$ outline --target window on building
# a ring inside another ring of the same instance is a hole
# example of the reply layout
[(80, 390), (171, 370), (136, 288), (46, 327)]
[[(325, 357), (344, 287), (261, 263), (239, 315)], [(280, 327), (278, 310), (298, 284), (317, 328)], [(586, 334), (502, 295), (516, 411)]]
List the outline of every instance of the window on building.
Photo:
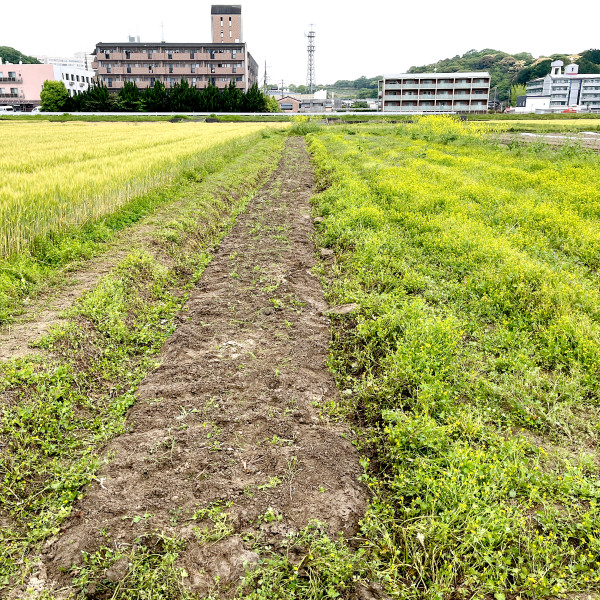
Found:
[(109, 88), (113, 86), (113, 79), (111, 78), (107, 78), (107, 85)]
[(224, 36), (224, 32), (222, 30), (220, 34), (221, 38), (225, 37)]
[(16, 79), (16, 72), (10, 72), (9, 70), (8, 75), (8, 77), (11, 79)]
[(220, 18), (220, 24), (222, 28), (223, 25), (223, 17)]
[(169, 60), (173, 59), (173, 55), (172, 53), (168, 53), (168, 58)]
[(291, 104), (283, 103), (280, 105), (282, 110), (293, 110), (293, 105)]
[(230, 29), (229, 33), (229, 37), (232, 38), (232, 32)]
[(169, 65), (169, 72), (171, 75), (174, 71), (173, 70), (173, 65)]
[(132, 70), (131, 66), (129, 64), (127, 67), (127, 73), (130, 74), (131, 74)]

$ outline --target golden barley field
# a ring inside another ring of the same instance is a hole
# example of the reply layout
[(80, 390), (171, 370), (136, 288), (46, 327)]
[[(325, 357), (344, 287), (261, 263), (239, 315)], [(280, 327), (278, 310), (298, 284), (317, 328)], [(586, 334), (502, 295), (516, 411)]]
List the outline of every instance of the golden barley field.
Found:
[(137, 123), (115, 122), (104, 123), (74, 122), (62, 123), (42, 122), (36, 123), (4, 122), (0, 125), (0, 257), (28, 249), (33, 240), (45, 234), (95, 220), (116, 210), (134, 197), (170, 180), (183, 170), (202, 165), (210, 157), (219, 152), (222, 145), (253, 135), (266, 128), (280, 128), (283, 124), (237, 123), (173, 123), (159, 122)]

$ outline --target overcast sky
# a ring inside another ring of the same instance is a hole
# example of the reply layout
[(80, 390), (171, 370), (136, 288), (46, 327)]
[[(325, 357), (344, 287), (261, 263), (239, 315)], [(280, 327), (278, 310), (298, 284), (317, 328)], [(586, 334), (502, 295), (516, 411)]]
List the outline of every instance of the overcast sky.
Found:
[[(412, 66), (429, 63), (474, 49), (493, 48), (513, 53), (527, 51), (537, 56), (560, 52), (575, 53), (593, 47), (600, 47), (600, 6), (597, 0), (580, 0), (573, 5), (557, 0), (509, 2), (492, 2), (464, 0), (388, 1), (352, 1), (302, 0), (295, 2), (276, 0), (245, 0), (242, 4), (244, 24), (244, 40), (260, 66), (261, 82), (266, 59), (270, 82), (305, 83), (307, 58), (305, 33), (314, 22), (317, 35), (315, 61), (318, 84), (332, 83), (337, 80), (401, 72)], [(210, 2), (194, 0), (125, 0), (110, 2), (63, 0), (57, 3), (39, 0), (30, 0), (27, 4), (11, 1), (3, 2), (0, 45), (12, 46), (27, 54), (70, 55), (78, 51), (92, 51), (96, 43), (126, 41), (128, 35), (139, 35), (144, 43), (160, 40), (163, 21), (166, 42), (210, 42)]]

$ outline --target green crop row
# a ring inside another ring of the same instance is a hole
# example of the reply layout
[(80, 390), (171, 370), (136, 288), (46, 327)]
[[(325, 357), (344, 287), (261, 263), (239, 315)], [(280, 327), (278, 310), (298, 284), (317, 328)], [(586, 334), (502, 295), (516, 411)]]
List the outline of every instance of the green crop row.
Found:
[(463, 123), (448, 117), (431, 117), (398, 126), (346, 126), (310, 134), (310, 145), (322, 190), (314, 202), (323, 219), (319, 232), (320, 243), (335, 250), (336, 262), (324, 272), (332, 304), (357, 303), (357, 312), (336, 322), (331, 364), (352, 412), (370, 431), (364, 451), (365, 478), (374, 495), (362, 525), (362, 554), (371, 572), (395, 598), (547, 598), (600, 589), (600, 518), (597, 444), (600, 440), (600, 293), (598, 289), (600, 157), (572, 146), (553, 150), (540, 144), (524, 147), (499, 145), (483, 124)]

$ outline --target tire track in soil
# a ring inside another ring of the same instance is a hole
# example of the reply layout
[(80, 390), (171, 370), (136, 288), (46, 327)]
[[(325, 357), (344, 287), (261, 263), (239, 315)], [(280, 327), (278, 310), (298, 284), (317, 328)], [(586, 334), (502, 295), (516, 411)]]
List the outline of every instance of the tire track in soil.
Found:
[[(114, 457), (75, 508), (60, 537), (47, 545), (44, 557), (46, 581), (61, 585), (69, 584), (63, 570), (81, 562), (81, 551), (93, 551), (111, 540), (125, 545), (140, 535), (158, 530), (190, 540), (179, 562), (188, 571), (191, 591), (205, 595), (218, 575), (221, 587), (236, 583), (244, 572), (243, 563), (258, 560), (239, 534), (260, 532), (262, 544), (280, 545), (288, 533), (299, 531), (313, 518), (330, 525), (329, 533), (354, 534), (366, 507), (367, 492), (358, 480), (362, 471), (347, 428), (323, 420), (312, 403), (335, 399), (338, 391), (326, 365), (330, 336), (326, 305), (319, 280), (310, 272), (315, 263), (309, 200), (314, 191), (314, 178), (302, 138), (290, 138), (279, 166), (222, 243), (189, 300), (178, 327), (161, 351), (162, 365), (139, 386), (138, 401), (129, 414), (130, 430), (110, 443), (105, 452)], [(233, 503), (228, 510), (233, 534), (217, 543), (200, 545), (193, 529), (204, 524), (189, 519), (196, 510), (220, 501)], [(282, 520), (258, 521), (270, 509)], [(132, 525), (133, 515), (153, 515)], [(104, 527), (108, 537), (99, 535)]]

